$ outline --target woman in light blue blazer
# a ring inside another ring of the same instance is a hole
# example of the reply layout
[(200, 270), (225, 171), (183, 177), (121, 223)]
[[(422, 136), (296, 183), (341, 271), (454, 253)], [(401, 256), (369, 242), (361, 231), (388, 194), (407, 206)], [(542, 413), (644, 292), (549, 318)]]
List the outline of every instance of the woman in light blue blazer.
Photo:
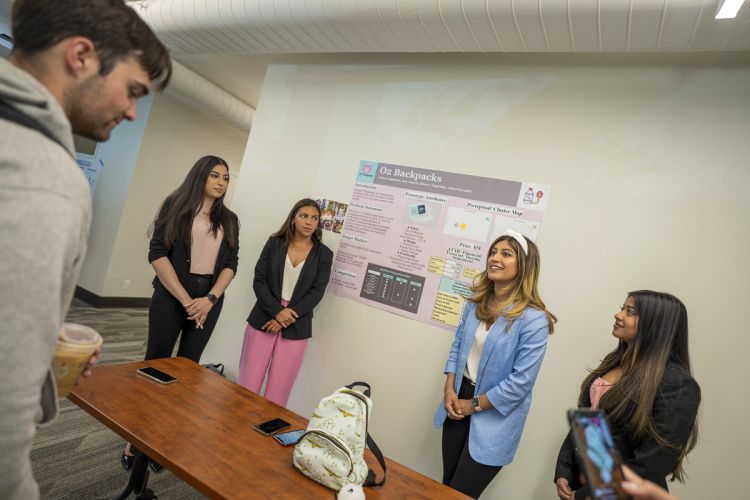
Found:
[(447, 376), (444, 389), (444, 399), (433, 416), (436, 427), (442, 426), (443, 483), (474, 498), (478, 498), (502, 467), (511, 462), (518, 446), (531, 402), (531, 393), (545, 353), (548, 335), (552, 333), (556, 319), (546, 308), (539, 295), (537, 286), (540, 264), (539, 254), (536, 245), (517, 232), (509, 230), (493, 242), (488, 253), (486, 268), (474, 282), (455, 335), (444, 371)]

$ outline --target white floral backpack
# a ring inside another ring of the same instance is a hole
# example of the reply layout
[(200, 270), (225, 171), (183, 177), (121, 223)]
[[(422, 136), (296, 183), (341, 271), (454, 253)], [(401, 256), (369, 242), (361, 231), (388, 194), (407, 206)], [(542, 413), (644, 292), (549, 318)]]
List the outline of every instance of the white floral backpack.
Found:
[[(314, 410), (305, 433), (294, 448), (293, 463), (301, 472), (315, 481), (337, 491), (344, 485), (351, 483), (366, 486), (382, 486), (385, 482), (386, 465), (382, 453), (368, 433), (368, 429), (372, 405), (370, 385), (363, 382), (356, 382), (336, 390), (333, 394), (322, 399)], [(364, 458), (365, 447), (370, 448), (383, 470), (383, 479), (377, 483), (374, 471), (369, 470)], [(362, 386), (366, 388), (364, 392), (355, 391), (354, 386)]]

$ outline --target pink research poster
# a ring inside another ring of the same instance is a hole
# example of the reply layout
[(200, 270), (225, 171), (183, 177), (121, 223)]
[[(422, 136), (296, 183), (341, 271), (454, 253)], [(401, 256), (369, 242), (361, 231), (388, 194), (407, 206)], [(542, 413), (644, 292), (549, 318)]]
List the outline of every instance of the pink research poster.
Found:
[(445, 329), (453, 329), (457, 326), (464, 301), (461, 295), (468, 295), (472, 279), (484, 269), (486, 254), (493, 240), (508, 229), (518, 231), (534, 241), (538, 234), (550, 193), (550, 186), (532, 183), (497, 179), (366, 161), (361, 161), (358, 169), (356, 182), (344, 224), (329, 287), (334, 294)]

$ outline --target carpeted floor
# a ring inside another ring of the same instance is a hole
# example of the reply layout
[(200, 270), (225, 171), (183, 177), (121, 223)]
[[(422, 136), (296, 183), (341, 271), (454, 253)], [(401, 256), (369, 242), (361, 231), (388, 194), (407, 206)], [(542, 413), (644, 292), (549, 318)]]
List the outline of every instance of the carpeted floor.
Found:
[[(31, 456), (33, 469), (43, 499), (101, 499), (115, 497), (127, 484), (128, 474), (122, 469), (119, 459), (125, 444), (120, 437), (66, 399), (61, 401), (60, 415), (52, 424), (39, 430), (34, 442)], [(144, 359), (147, 331), (147, 309), (97, 309), (75, 299), (67, 320), (91, 326), (103, 336), (105, 344), (99, 363), (106, 364)], [(158, 474), (150, 474), (149, 486), (162, 500), (206, 498), (165, 469)]]

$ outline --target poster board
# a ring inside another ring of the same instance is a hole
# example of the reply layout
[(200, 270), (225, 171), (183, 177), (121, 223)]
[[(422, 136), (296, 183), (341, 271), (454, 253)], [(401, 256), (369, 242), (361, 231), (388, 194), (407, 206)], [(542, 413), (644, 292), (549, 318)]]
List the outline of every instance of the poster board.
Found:
[(331, 276), (329, 291), (337, 295), (438, 327), (452, 330), (457, 326), (464, 301), (473, 279), (484, 270), (487, 251), (496, 237), (510, 228), (536, 241), (550, 194), (551, 186), (367, 161), (360, 161), (354, 186)]

